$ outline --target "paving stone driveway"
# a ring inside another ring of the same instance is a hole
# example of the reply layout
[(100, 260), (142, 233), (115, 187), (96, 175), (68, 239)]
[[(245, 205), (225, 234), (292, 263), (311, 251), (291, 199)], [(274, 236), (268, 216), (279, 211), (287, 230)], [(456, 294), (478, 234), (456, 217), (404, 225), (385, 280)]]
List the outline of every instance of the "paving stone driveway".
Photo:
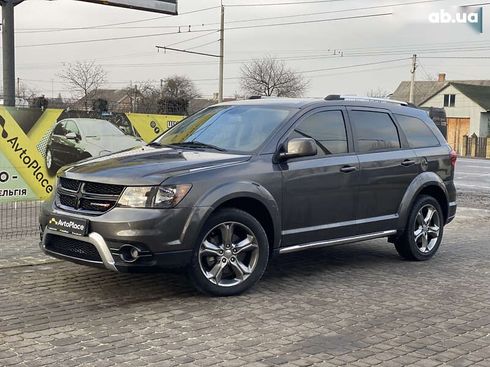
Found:
[(0, 365), (33, 366), (49, 365), (72, 366), (175, 366), (185, 364), (199, 366), (266, 366), (284, 364), (295, 366), (372, 366), (439, 366), (490, 366), (490, 211), (461, 210), (458, 219), (447, 228), (445, 240), (436, 258), (429, 262), (415, 263), (400, 260), (392, 246), (381, 240), (282, 256), (274, 261), (262, 280), (250, 293), (234, 298), (208, 298), (195, 292), (184, 277), (178, 274), (136, 275), (118, 274), (62, 262), (0, 268)]

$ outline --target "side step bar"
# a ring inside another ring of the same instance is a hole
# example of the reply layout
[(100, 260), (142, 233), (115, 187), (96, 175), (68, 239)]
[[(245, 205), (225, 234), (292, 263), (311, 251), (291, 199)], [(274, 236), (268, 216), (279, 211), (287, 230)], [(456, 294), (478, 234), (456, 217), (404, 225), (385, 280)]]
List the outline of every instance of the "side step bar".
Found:
[(330, 240), (307, 243), (280, 248), (279, 251), (280, 254), (290, 253), (314, 248), (318, 248), (331, 246), (349, 243), (367, 240), (378, 238), (385, 237), (396, 234), (398, 230), (388, 230), (386, 231), (378, 232), (362, 235), (358, 235), (354, 236), (335, 239)]

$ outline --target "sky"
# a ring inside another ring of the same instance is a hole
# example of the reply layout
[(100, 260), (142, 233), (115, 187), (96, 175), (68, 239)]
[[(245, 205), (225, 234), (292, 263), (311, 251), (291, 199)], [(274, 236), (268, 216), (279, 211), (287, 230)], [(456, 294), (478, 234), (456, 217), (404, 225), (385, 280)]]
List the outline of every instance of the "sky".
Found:
[[(223, 0), (225, 8), (225, 71), (224, 96), (240, 94), (240, 65), (252, 59), (270, 56), (283, 60), (290, 68), (310, 81), (305, 97), (323, 97), (329, 94), (344, 94), (365, 95), (374, 90), (393, 92), (401, 80), (410, 80), (411, 54), (419, 55), (416, 80), (427, 80), (444, 71), (449, 79), (490, 79), (490, 2), (483, 6), (483, 33), (479, 33), (466, 24), (445, 24), (428, 22), (443, 11), (453, 14), (459, 6), (483, 3), (473, 0)], [(192, 79), (202, 96), (209, 97), (218, 91), (218, 58), (157, 50), (156, 46), (168, 46), (213, 54), (219, 54), (220, 0), (178, 0), (179, 16), (170, 16), (149, 12), (119, 8), (73, 0), (26, 0), (15, 8), (17, 76), (25, 86), (47, 96), (71, 97), (70, 89), (59, 79), (59, 74), (68, 63), (94, 60), (106, 70), (108, 77), (104, 87), (117, 89), (148, 81), (158, 87), (161, 79), (182, 74)]]

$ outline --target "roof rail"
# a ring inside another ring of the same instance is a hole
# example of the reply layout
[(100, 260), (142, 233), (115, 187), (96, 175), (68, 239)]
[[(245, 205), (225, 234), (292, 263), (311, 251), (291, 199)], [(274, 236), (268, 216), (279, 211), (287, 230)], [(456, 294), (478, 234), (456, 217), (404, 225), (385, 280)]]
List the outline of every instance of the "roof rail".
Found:
[(395, 100), (384, 98), (365, 97), (363, 96), (353, 96), (333, 95), (328, 95), (328, 96), (324, 98), (324, 99), (328, 101), (335, 100), (356, 101), (363, 102), (368, 102), (389, 103), (398, 104), (404, 106), (409, 106), (410, 104), (406, 102)]
[(257, 95), (253, 95), (248, 97), (249, 100), (260, 99), (272, 99), (279, 98), (281, 97), (273, 96), (265, 96)]

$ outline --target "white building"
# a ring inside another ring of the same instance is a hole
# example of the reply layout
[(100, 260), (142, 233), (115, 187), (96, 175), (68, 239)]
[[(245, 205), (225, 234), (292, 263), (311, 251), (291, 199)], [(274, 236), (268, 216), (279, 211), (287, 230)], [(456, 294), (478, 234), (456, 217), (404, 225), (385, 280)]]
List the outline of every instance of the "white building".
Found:
[[(445, 74), (440, 74), (438, 81), (416, 81), (414, 91), (414, 103), (420, 107), (435, 107), (444, 108), (446, 112), (448, 127), (447, 140), (456, 150), (461, 151), (461, 147), (463, 143), (463, 136), (470, 136), (474, 134), (479, 137), (488, 137), (490, 132), (490, 80), (471, 80), (449, 81), (445, 79)], [(390, 98), (408, 101), (409, 97), (410, 81), (403, 81)]]

